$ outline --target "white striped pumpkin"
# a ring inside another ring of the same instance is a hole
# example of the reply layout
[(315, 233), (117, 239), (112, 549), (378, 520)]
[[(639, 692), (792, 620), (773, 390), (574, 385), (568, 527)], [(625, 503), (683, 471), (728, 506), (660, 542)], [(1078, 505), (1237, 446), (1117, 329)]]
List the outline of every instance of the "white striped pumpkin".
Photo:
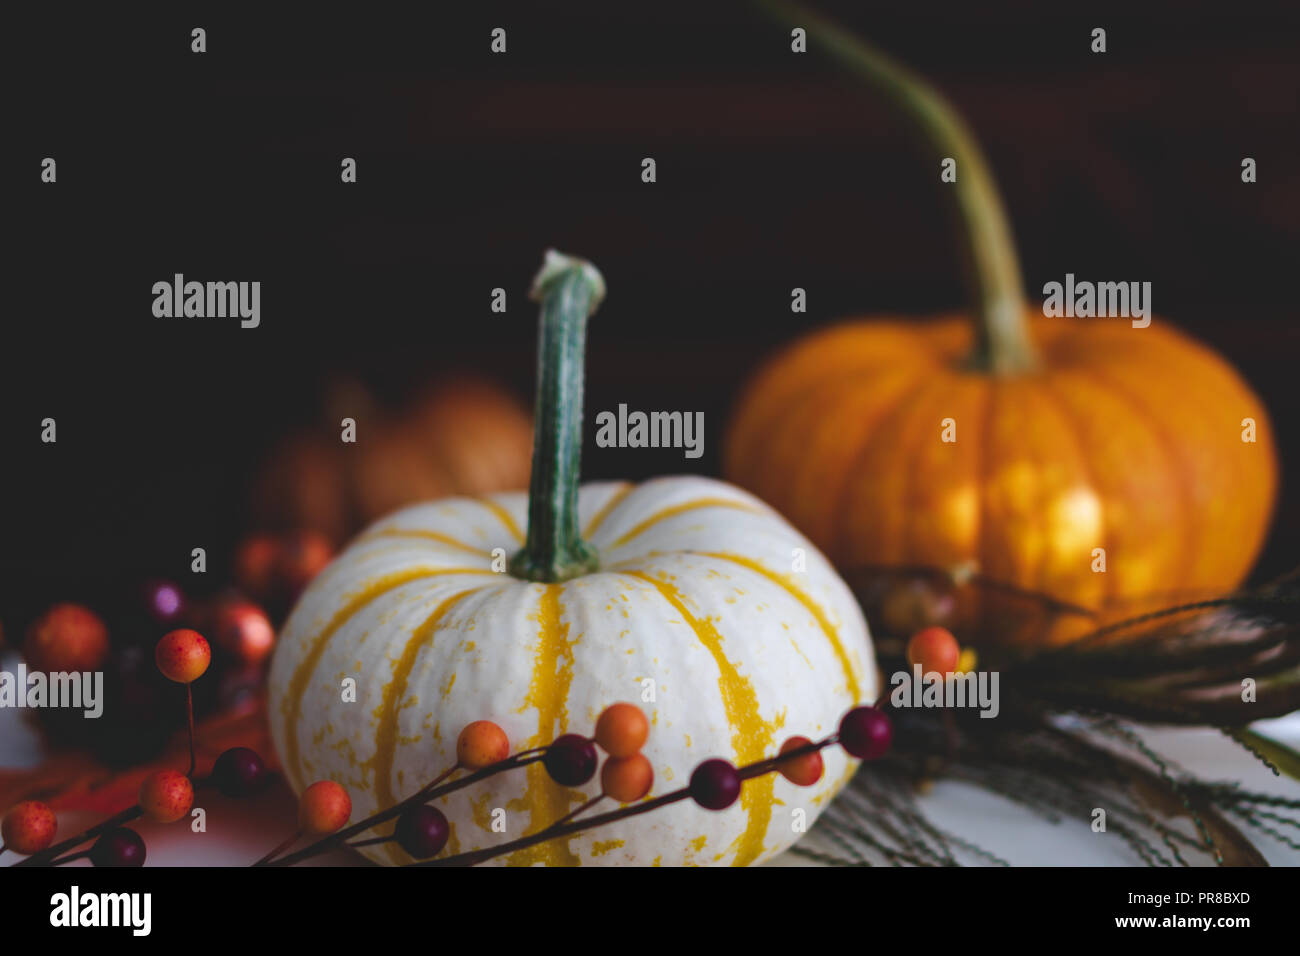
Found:
[[(653, 725), (644, 751), (655, 771), (654, 795), (685, 785), (695, 765), (714, 756), (742, 764), (774, 755), (786, 737), (827, 735), (850, 706), (874, 700), (878, 685), (866, 624), (852, 594), (818, 551), (775, 512), (747, 493), (716, 480), (681, 476), (634, 484), (585, 484), (577, 496), (580, 527), (601, 558), (597, 571), (559, 583), (535, 583), (491, 571), (492, 550), (519, 551), (527, 521), (528, 496), (518, 492), (485, 499), (453, 499), (407, 508), (369, 528), (314, 581), (283, 628), (270, 675), (272, 732), (287, 775), (297, 791), (319, 779), (337, 780), (353, 795), (354, 822), (411, 794), (455, 761), (456, 736), (472, 720), (489, 719), (504, 727), (515, 750), (540, 746), (569, 731), (591, 735), (598, 712), (616, 701), (641, 702), (646, 680), (654, 681), (654, 700), (640, 703)], [(823, 781), (800, 789), (775, 774), (747, 781), (738, 804), (718, 813), (684, 802), (561, 841), (539, 844), (497, 862), (562, 865), (743, 865), (763, 861), (796, 841), (795, 810), (803, 809), (808, 825), (847, 780), (855, 766), (839, 748), (827, 748)], [(438, 804), (452, 824), (450, 854), (493, 845), (542, 828), (600, 790), (598, 779), (577, 790), (555, 784), (538, 762), (447, 796)], [(410, 862), (394, 842), (362, 850), (379, 863)], [(355, 679), (356, 702), (343, 702), (344, 679)], [(505, 834), (491, 829), (496, 808), (504, 809)], [(797, 548), (806, 554), (806, 571), (792, 572)]]

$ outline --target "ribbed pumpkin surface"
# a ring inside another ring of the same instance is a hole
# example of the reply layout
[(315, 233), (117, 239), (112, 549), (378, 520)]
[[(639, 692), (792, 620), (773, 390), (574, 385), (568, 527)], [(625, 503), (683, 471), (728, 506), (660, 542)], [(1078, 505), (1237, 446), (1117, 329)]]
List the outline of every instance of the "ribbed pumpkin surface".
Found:
[[(1259, 399), (1224, 360), (1156, 318), (1148, 328), (1134, 330), (1125, 319), (1052, 319), (1037, 315), (1028, 321), (1041, 359), (1041, 372), (1001, 378), (959, 370), (972, 345), (969, 319), (855, 321), (817, 332), (777, 356), (754, 378), (739, 404), (725, 450), (725, 474), (772, 504), (821, 547), (843, 572), (874, 565), (954, 566), (972, 559), (987, 577), (1093, 608), (1223, 591), (1246, 575), (1263, 541), (1276, 492), (1275, 450), (1268, 416)], [(1257, 422), (1257, 443), (1241, 440), (1246, 417)], [(1106, 573), (1094, 572), (1094, 548), (1106, 549)], [(955, 422), (956, 442), (941, 441), (942, 422)], [(1052, 635), (1061, 640), (1085, 624)]]
[[(289, 778), (298, 791), (318, 779), (335, 779), (353, 794), (355, 821), (412, 793), (454, 762), (456, 734), (472, 720), (491, 719), (506, 729), (515, 750), (540, 746), (569, 731), (591, 735), (600, 710), (623, 699), (641, 705), (653, 724), (645, 752), (655, 769), (654, 795), (683, 786), (696, 765), (713, 756), (744, 763), (775, 755), (788, 735), (826, 736), (850, 706), (876, 699), (877, 678), (865, 622), (850, 592), (821, 555), (777, 514), (750, 495), (718, 481), (667, 477), (640, 485), (594, 484), (580, 488), (579, 510), (585, 537), (600, 551), (600, 571), (559, 584), (534, 584), (490, 571), (492, 549), (518, 551), (527, 514), (524, 494), (444, 501), (405, 509), (369, 529), (313, 582), (283, 630), (270, 674), (272, 731)], [(825, 778), (813, 788), (798, 788), (774, 774), (747, 782), (738, 805), (715, 813), (685, 802), (610, 828), (532, 847), (502, 861), (513, 864), (748, 864), (763, 860), (795, 842), (797, 809), (809, 824), (853, 769), (841, 750), (827, 749)], [(449, 796), (439, 804), (453, 825), (449, 853), (496, 844), (542, 828), (598, 792), (598, 781), (576, 790), (560, 787), (536, 763)], [(379, 862), (408, 861), (394, 843), (363, 850)], [(356, 679), (356, 703), (341, 700), (344, 679)], [(506, 833), (493, 832), (493, 810), (505, 809)], [(807, 571), (792, 571), (796, 548), (805, 550)], [(654, 681), (654, 701), (642, 698), (646, 680)]]

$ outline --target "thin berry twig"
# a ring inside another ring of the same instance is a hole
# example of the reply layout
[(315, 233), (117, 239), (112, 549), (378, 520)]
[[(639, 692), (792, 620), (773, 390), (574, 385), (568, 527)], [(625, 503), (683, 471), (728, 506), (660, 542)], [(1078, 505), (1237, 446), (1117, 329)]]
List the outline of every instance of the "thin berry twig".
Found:
[(364, 840), (354, 841), (344, 844), (350, 848), (360, 848), (392, 842), (395, 837), (389, 836), (380, 836)]
[(88, 849), (60, 857), (54, 860), (49, 864), (51, 867), (60, 866), (82, 859), (90, 857), (92, 850)]
[[(596, 801), (591, 801), (555, 823), (536, 833), (496, 846), (463, 853), (447, 857), (408, 864), (419, 867), (471, 866), (548, 841), (647, 813), (691, 797), (691, 787), (687, 786), (660, 796), (581, 820), (571, 820), (573, 816)], [(821, 741), (794, 748), (777, 757), (765, 759), (736, 769), (743, 781), (770, 773), (784, 763), (818, 751), (836, 742), (839, 737), (831, 736)]]
[(72, 837), (14, 864), (15, 867), (51, 865), (58, 856), (81, 845), (108, 830), (122, 825), (144, 815), (141, 806), (135, 805)]
[(189, 755), (189, 768), (186, 775), (192, 779), (196, 768), (195, 724), (193, 698), (192, 683), (186, 683), (186, 696), (188, 731)]
[(265, 865), (287, 850), (303, 836), (303, 832), (299, 830), (293, 833), (256, 862), (254, 866)]
[(254, 866), (289, 866), (339, 847), (352, 838), (388, 820), (396, 817), (410, 807), (420, 805), (471, 785), (496, 774), (524, 766), (542, 759), (545, 748), (537, 748), (516, 754), (443, 786), (435, 786), (436, 782), (445, 778), (458, 767), (453, 767), (436, 779), (434, 784), (427, 785), (418, 792), (387, 809), (376, 813), (356, 824), (345, 828), (293, 853), (278, 859), (260, 861)]
[(498, 846), (454, 855), (449, 857), (418, 862), (407, 865), (421, 867), (472, 866), (498, 856), (524, 849), (549, 840), (566, 836), (652, 811), (690, 797), (689, 786), (661, 796), (586, 819), (551, 826), (530, 836), (523, 837)]
[(580, 805), (555, 822), (554, 826), (564, 823), (573, 819), (592, 807), (603, 799), (606, 795), (602, 793)]

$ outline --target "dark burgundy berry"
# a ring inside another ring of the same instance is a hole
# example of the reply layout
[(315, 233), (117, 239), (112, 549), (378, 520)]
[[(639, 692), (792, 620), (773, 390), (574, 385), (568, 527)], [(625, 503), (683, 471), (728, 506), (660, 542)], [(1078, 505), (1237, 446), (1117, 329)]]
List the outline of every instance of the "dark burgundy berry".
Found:
[(701, 806), (713, 810), (722, 810), (732, 805), (740, 795), (742, 782), (738, 770), (730, 763), (721, 759), (710, 759), (699, 765), (691, 775), (689, 788), (692, 799)]
[(101, 835), (90, 851), (89, 859), (95, 867), (142, 867), (146, 857), (146, 848), (143, 839), (132, 829), (122, 827), (108, 830)]
[(448, 842), (450, 831), (449, 824), (443, 813), (433, 806), (420, 805), (405, 810), (398, 818), (394, 833), (397, 842), (409, 855), (417, 859), (425, 859), (437, 855)]
[(598, 761), (597, 751), (593, 741), (576, 734), (567, 734), (560, 737), (549, 746), (543, 759), (543, 764), (550, 777), (558, 783), (567, 786), (576, 786), (587, 783), (596, 773)]
[(855, 757), (864, 760), (874, 760), (882, 756), (889, 750), (892, 739), (892, 723), (884, 712), (872, 706), (861, 706), (851, 710), (843, 717), (839, 729), (839, 741), (844, 750)]
[(269, 776), (262, 758), (253, 750), (243, 747), (235, 747), (227, 750), (220, 755), (214, 765), (211, 780), (223, 795), (234, 798), (247, 797), (257, 792), (268, 780)]

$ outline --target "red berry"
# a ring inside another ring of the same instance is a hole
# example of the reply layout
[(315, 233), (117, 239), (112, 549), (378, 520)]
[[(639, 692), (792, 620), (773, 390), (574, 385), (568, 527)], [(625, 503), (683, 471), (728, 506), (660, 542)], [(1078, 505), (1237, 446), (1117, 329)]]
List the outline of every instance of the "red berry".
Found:
[(138, 802), (144, 813), (157, 822), (166, 823), (174, 822), (187, 815), (193, 806), (194, 792), (192, 783), (188, 777), (174, 770), (161, 770), (147, 776), (140, 787)]
[(639, 751), (626, 758), (611, 757), (607, 759), (601, 770), (602, 793), (621, 803), (632, 803), (640, 800), (648, 794), (653, 784), (653, 769), (649, 760)]
[(146, 848), (143, 840), (134, 830), (127, 828), (114, 828), (104, 832), (92, 847), (89, 857), (95, 867), (142, 867), (146, 857)]
[(839, 743), (850, 755), (863, 760), (874, 760), (884, 755), (889, 749), (892, 739), (892, 723), (884, 712), (872, 706), (860, 706), (849, 711), (842, 720), (839, 729)]
[(351, 815), (352, 803), (347, 791), (334, 781), (324, 780), (311, 784), (303, 793), (300, 799), (299, 818), (300, 825), (306, 833), (323, 835), (336, 832), (346, 824)]
[(560, 737), (548, 747), (543, 758), (543, 765), (552, 779), (565, 786), (577, 786), (588, 782), (595, 775), (598, 763), (598, 756), (593, 742), (577, 734), (567, 734)]
[(612, 758), (627, 758), (640, 751), (648, 738), (649, 724), (641, 708), (629, 703), (616, 703), (606, 708), (598, 718), (595, 736), (596, 741)]
[(480, 720), (468, 724), (461, 732), (457, 741), (457, 760), (460, 766), (467, 769), (480, 769), (505, 759), (509, 754), (509, 742), (506, 734), (498, 725), (490, 721)]
[(214, 639), (218, 646), (247, 663), (252, 664), (258, 663), (265, 659), (272, 649), (275, 641), (275, 631), (266, 614), (254, 603), (240, 599), (230, 599), (219, 603), (213, 616)]
[(441, 811), (431, 805), (419, 805), (407, 809), (398, 818), (394, 833), (397, 843), (413, 858), (426, 859), (434, 856), (441, 851), (448, 841), (450, 833), (449, 823)]
[(212, 781), (223, 795), (232, 798), (246, 797), (255, 793), (270, 780), (264, 761), (255, 751), (244, 747), (235, 747), (224, 751), (217, 759), (213, 766)]
[[(820, 780), (824, 771), (824, 764), (820, 751), (813, 751), (804, 755), (787, 759), (778, 765), (779, 772), (788, 780), (798, 786), (811, 786)], [(782, 746), (779, 753), (783, 755), (790, 751), (810, 745), (811, 741), (802, 735), (789, 738)]]
[(909, 641), (907, 647), (907, 659), (911, 665), (921, 665), (923, 675), (935, 672), (944, 675), (950, 674), (957, 669), (961, 653), (960, 646), (950, 631), (942, 627), (934, 626), (918, 631)]
[(155, 653), (155, 661), (160, 671), (170, 680), (180, 683), (192, 683), (205, 673), (211, 661), (211, 649), (206, 639), (196, 631), (189, 629), (178, 629), (168, 633), (158, 643)]
[(325, 536), (315, 531), (301, 530), (287, 535), (281, 544), (276, 557), (275, 574), (290, 596), (296, 596), (333, 558), (333, 547)]
[(0, 825), (0, 841), (9, 849), (23, 855), (31, 855), (45, 850), (52, 842), (57, 829), (57, 819), (49, 806), (38, 801), (26, 801), (13, 806), (5, 815)]
[(235, 562), (235, 578), (242, 590), (260, 599), (272, 597), (279, 546), (275, 538), (268, 534), (254, 534), (244, 539), (236, 551)]
[(24, 646), (24, 654), (30, 666), (35, 670), (50, 672), (82, 672), (99, 670), (107, 657), (109, 646), (108, 631), (102, 620), (92, 611), (79, 605), (64, 602), (51, 608), (31, 625)]
[(742, 782), (738, 771), (732, 764), (724, 760), (714, 758), (701, 763), (691, 775), (689, 786), (690, 795), (695, 802), (706, 809), (721, 810), (731, 806), (740, 796)]

